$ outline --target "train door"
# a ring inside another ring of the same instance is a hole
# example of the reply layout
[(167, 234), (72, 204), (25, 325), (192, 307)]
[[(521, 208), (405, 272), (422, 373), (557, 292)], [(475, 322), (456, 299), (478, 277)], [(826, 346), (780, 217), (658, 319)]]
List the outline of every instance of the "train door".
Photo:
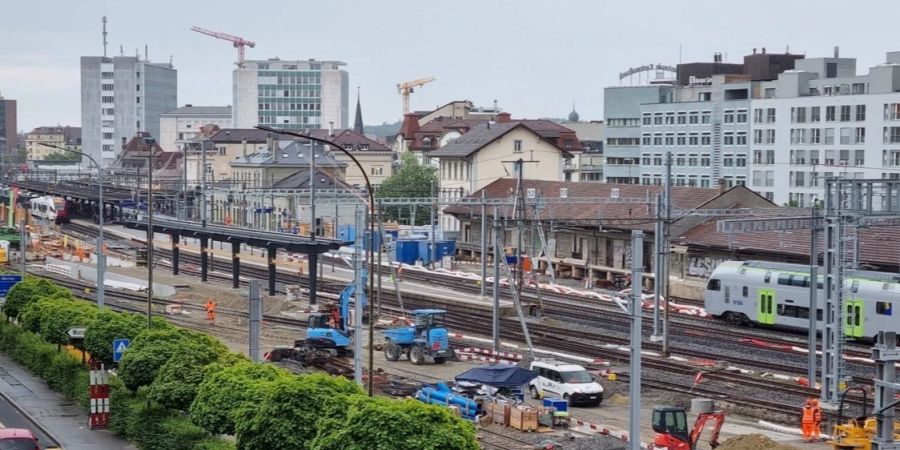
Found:
[(757, 322), (761, 324), (774, 325), (775, 321), (775, 313), (774, 315), (775, 308), (774, 304), (775, 292), (771, 289), (758, 289), (758, 311)]
[(862, 300), (856, 299), (845, 300), (844, 330), (846, 337), (859, 338), (864, 337), (864, 318), (863, 314), (865, 306)]

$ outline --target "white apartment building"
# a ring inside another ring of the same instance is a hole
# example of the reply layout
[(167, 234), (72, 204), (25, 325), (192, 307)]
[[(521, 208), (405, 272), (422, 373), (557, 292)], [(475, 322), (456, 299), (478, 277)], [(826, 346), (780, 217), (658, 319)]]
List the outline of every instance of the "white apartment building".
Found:
[(349, 74), (343, 68), (347, 64), (337, 61), (298, 60), (290, 61), (273, 58), (267, 60), (245, 61), (233, 71), (233, 115), (232, 126), (236, 128), (251, 128), (260, 124), (275, 127), (296, 129), (347, 128), (349, 121)]
[(749, 187), (777, 203), (808, 207), (823, 196), (824, 177), (837, 176), (849, 178), (900, 178), (900, 52), (888, 52), (886, 63), (871, 67), (867, 75), (856, 75), (856, 61), (852, 58), (816, 58), (796, 60), (795, 70), (784, 71), (776, 80), (761, 83), (751, 102), (751, 156), (749, 162)]
[[(122, 148), (122, 144), (140, 132), (146, 132), (158, 140), (160, 132), (160, 115), (177, 107), (177, 72), (170, 63), (152, 63), (135, 56), (100, 57), (84, 56), (81, 60), (81, 106), (83, 151), (105, 166), (113, 162)], [(82, 164), (89, 164), (89, 160), (85, 159)]]
[(232, 108), (228, 106), (196, 106), (189, 104), (182, 107), (160, 114), (160, 129), (159, 144), (165, 151), (181, 151), (199, 135), (201, 128), (206, 125), (215, 125), (222, 129), (232, 128)]

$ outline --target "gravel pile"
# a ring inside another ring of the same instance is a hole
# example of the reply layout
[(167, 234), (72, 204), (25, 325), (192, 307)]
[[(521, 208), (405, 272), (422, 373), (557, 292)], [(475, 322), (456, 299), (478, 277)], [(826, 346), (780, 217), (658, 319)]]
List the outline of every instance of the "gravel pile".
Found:
[(716, 450), (798, 450), (796, 447), (780, 444), (765, 436), (760, 434), (747, 434), (733, 437), (724, 442)]

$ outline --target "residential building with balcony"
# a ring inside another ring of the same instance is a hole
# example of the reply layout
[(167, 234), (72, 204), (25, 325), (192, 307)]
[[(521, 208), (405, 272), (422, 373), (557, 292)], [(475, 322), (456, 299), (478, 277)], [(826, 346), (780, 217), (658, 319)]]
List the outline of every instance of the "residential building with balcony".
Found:
[(834, 57), (798, 59), (794, 70), (785, 71), (775, 80), (762, 83), (751, 100), (751, 155), (748, 161), (750, 175), (749, 187), (777, 203), (809, 207), (824, 196), (825, 179), (831, 176), (849, 178), (900, 178), (900, 52), (887, 52), (885, 63), (870, 68), (867, 74), (856, 75), (856, 59), (839, 57), (836, 48)]

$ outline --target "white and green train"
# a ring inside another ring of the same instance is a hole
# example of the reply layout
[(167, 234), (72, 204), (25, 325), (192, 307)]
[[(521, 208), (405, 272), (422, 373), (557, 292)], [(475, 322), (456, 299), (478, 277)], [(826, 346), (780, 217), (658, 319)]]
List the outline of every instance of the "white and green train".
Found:
[[(757, 261), (727, 261), (718, 265), (709, 278), (704, 296), (706, 312), (715, 317), (736, 325), (774, 326), (807, 330), (809, 325), (809, 297), (810, 275), (809, 267), (803, 265)], [(900, 317), (893, 317), (894, 306), (900, 306), (900, 274), (858, 270), (860, 271), (845, 271), (843, 329), (846, 337), (856, 339), (873, 339), (879, 331), (892, 331), (900, 334)], [(820, 331), (823, 326), (825, 295), (823, 288), (824, 276), (820, 273), (818, 277), (817, 314)]]

